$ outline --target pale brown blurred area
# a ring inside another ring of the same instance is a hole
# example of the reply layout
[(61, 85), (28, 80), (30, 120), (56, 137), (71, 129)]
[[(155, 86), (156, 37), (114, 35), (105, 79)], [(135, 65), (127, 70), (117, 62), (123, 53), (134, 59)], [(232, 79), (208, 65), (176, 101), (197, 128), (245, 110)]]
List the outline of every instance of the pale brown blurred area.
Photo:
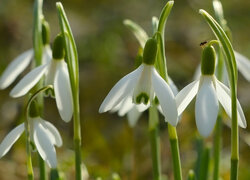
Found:
[[(134, 130), (130, 128), (125, 117), (120, 117), (116, 114), (98, 114), (98, 108), (109, 91), (119, 79), (134, 69), (134, 61), (139, 45), (133, 34), (121, 23), (125, 19), (131, 19), (143, 27), (149, 35), (152, 35), (151, 18), (155, 16), (159, 17), (162, 8), (167, 1), (159, 0), (66, 0), (62, 1), (73, 31), (78, 49), (80, 70), (80, 95), (82, 127), (82, 143), (83, 161), (87, 168), (91, 179), (101, 176), (105, 179), (110, 179), (113, 172), (117, 172), (123, 180), (144, 179), (152, 179), (152, 171), (149, 138), (147, 123), (148, 113), (144, 113)], [(197, 11), (202, 8), (213, 14), (211, 0), (190, 0), (184, 1), (176, 0), (167, 24), (165, 33), (167, 65), (169, 74), (180, 90), (192, 81), (194, 72), (200, 61), (201, 53), (200, 42), (215, 39), (211, 31)], [(24, 1), (16, 0), (1, 0), (0, 5), (0, 76), (10, 61), (22, 52), (32, 47), (32, 14), (33, 0)], [(250, 20), (250, 1), (240, 0), (227, 1), (222, 0), (224, 7), (224, 13), (233, 34), (233, 47), (239, 52), (250, 58), (250, 38), (249, 34)], [(65, 178), (70, 180), (74, 175), (72, 129), (72, 122), (66, 124), (60, 118), (54, 100), (46, 97), (45, 104), (45, 113), (43, 118), (53, 123), (59, 130), (63, 138), (63, 147), (57, 149), (59, 168)], [(183, 114), (181, 122), (177, 125), (183, 171), (185, 178), (189, 169), (194, 167), (196, 155), (195, 148), (195, 140), (198, 135), (194, 117), (194, 103), (192, 103)], [(7, 154), (0, 161), (0, 180), (7, 180), (26, 179), (26, 166), (25, 139), (23, 135)], [(5, 90), (0, 90), (0, 142), (9, 131), (22, 122), (20, 116), (24, 98), (12, 99), (8, 95), (13, 85)], [(166, 124), (161, 116), (161, 123), (160, 121), (162, 172), (168, 175), (169, 179), (173, 179), (172, 163)], [(239, 180), (249, 179), (250, 158), (249, 147), (244, 141), (249, 138), (250, 128), (240, 129), (244, 137), (240, 139), (240, 151)], [(223, 125), (223, 145), (221, 165), (221, 174), (224, 179), (228, 179), (230, 164), (230, 129)], [(250, 84), (239, 74), (238, 96), (243, 108), (247, 121), (250, 122)], [(51, 0), (44, 0), (44, 14), (51, 27), (51, 43), (59, 30), (55, 1)], [(33, 152), (35, 177), (38, 178), (39, 172), (36, 154)], [(212, 136), (205, 141), (212, 144)], [(229, 118), (225, 116), (224, 120), (230, 122)], [(22, 78), (20, 76), (14, 84)]]

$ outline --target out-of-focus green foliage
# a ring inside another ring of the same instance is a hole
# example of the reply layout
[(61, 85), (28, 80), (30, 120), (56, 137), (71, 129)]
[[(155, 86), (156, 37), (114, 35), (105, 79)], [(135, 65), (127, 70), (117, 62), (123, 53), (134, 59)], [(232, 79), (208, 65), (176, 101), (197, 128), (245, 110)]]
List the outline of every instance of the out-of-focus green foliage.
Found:
[[(83, 151), (83, 160), (89, 172), (91, 179), (99, 177), (103, 179), (111, 179), (113, 173), (118, 173), (121, 178), (126, 180), (137, 179), (152, 179), (152, 173), (148, 126), (148, 114), (145, 112), (134, 129), (129, 128), (126, 117), (119, 117), (115, 114), (98, 114), (98, 109), (102, 101), (114, 84), (122, 77), (135, 68), (134, 61), (140, 46), (130, 31), (123, 24), (123, 19), (130, 19), (136, 22), (145, 29), (148, 34), (152, 34), (151, 17), (159, 15), (166, 2), (161, 0), (70, 0), (62, 1), (74, 34), (79, 55), (80, 74), (80, 98), (82, 125)], [(200, 42), (214, 38), (210, 30), (197, 12), (201, 7), (213, 15), (212, 5), (210, 0), (201, 1), (197, 0), (178, 1), (177, 0), (169, 17), (165, 37), (165, 47), (169, 74), (180, 90), (192, 80), (194, 72), (201, 59), (201, 53)], [(1, 0), (0, 7), (0, 75), (14, 57), (32, 46), (32, 13), (33, 1)], [(232, 31), (233, 37), (233, 48), (250, 58), (250, 38), (249, 34), (250, 20), (250, 2), (245, 0), (231, 1), (222, 0), (225, 16)], [(72, 122), (68, 124), (61, 122), (54, 100), (47, 98), (45, 102), (45, 109), (44, 118), (53, 122), (63, 136), (64, 146), (57, 149), (57, 153), (59, 164), (59, 170), (64, 173), (65, 179), (70, 179), (74, 175), (72, 133)], [(195, 140), (197, 136), (197, 131), (195, 124), (193, 106), (190, 106), (184, 113), (180, 122), (177, 127), (179, 137), (181, 157), (184, 177), (187, 177), (189, 169), (193, 169), (197, 155), (195, 149)], [(25, 152), (25, 142), (23, 137), (7, 155), (0, 160), (0, 175), (0, 179), (26, 179)], [(7, 95), (13, 86), (0, 92), (0, 140), (17, 124), (21, 122), (20, 116), (23, 99), (12, 99)], [(173, 179), (171, 156), (166, 125), (162, 116), (160, 122), (162, 169), (169, 179)], [(229, 180), (230, 170), (230, 129), (223, 125), (223, 144), (221, 166), (221, 177)], [(59, 23), (57, 19), (55, 0), (44, 0), (44, 7), (43, 11), (51, 27), (51, 41), (59, 31)], [(250, 178), (249, 147), (240, 137), (240, 147), (239, 180)], [(248, 121), (250, 116), (250, 98), (249, 94), (250, 84), (239, 75), (238, 96)], [(249, 128), (240, 130), (240, 134), (245, 140), (249, 139)], [(206, 144), (212, 142), (212, 136), (206, 140)], [(229, 122), (228, 118), (224, 116), (224, 121)], [(36, 167), (34, 174), (39, 175)]]

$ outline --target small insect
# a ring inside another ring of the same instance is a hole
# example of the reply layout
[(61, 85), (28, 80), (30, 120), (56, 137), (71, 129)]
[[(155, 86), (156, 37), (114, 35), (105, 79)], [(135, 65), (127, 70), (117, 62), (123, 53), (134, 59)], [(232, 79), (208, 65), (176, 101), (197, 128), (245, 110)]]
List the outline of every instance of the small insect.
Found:
[(200, 43), (200, 46), (205, 46), (203, 45), (207, 44), (207, 41), (204, 41)]

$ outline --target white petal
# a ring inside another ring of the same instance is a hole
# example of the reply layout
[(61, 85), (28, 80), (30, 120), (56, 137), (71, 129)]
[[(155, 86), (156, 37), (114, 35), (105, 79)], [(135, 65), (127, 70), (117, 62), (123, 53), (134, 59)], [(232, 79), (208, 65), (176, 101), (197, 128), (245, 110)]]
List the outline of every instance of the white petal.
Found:
[(177, 124), (177, 116), (178, 118), (177, 112), (177, 108), (175, 98), (173, 93), (171, 89), (168, 84), (164, 81), (156, 71), (157, 70), (153, 69), (152, 76), (152, 82), (155, 93), (158, 99), (164, 115), (165, 116), (165, 120), (171, 124), (171, 125), (176, 126)]
[(149, 108), (150, 106), (150, 104), (147, 104), (147, 105), (140, 103), (142, 104), (136, 104), (136, 106), (135, 106), (139, 112), (143, 112)]
[(115, 84), (115, 85), (108, 94), (101, 105), (99, 109), (99, 113), (102, 113), (108, 111), (112, 109), (119, 104), (121, 100), (131, 93), (133, 89), (136, 84), (140, 74), (142, 71), (143, 66), (141, 65), (135, 70), (124, 77)]
[(53, 143), (49, 137), (46, 130), (44, 128), (39, 122), (40, 121), (34, 121), (34, 133), (33, 138), (34, 136), (34, 142), (39, 153), (43, 160), (47, 162), (50, 168), (55, 168), (57, 167), (57, 163), (55, 147), (54, 147)]
[(33, 55), (33, 49), (29, 49), (31, 50), (26, 51), (17, 57), (11, 62), (2, 75), (0, 79), (0, 89), (4, 89), (10, 85), (17, 77), (17, 76), (21, 74), (24, 70), (30, 63), (32, 59)]
[(59, 111), (61, 117), (65, 122), (69, 122), (71, 120), (73, 111), (73, 106), (72, 93), (71, 89), (69, 76), (68, 72), (67, 65), (64, 61), (60, 61), (60, 64), (58, 64), (57, 72), (56, 72), (54, 84), (54, 88), (56, 100), (57, 107)]
[(49, 135), (52, 142), (52, 143), (58, 147), (61, 147), (63, 143), (62, 144), (62, 139), (60, 134), (56, 127), (54, 125), (47, 121), (43, 120), (40, 121), (43, 126), (45, 129), (46, 131), (47, 129), (48, 135)]
[(201, 64), (200, 64), (196, 67), (195, 72), (193, 78), (193, 80), (199, 80), (201, 75)]
[(128, 124), (129, 122), (130, 127), (135, 127), (136, 124), (138, 120), (142, 113), (138, 111), (139, 110), (135, 107), (133, 107), (127, 114), (128, 120)]
[(0, 145), (0, 158), (5, 155), (16, 141), (20, 136), (23, 133), (24, 129), (24, 125), (23, 123), (19, 125), (7, 134), (7, 136), (5, 137)]
[(210, 134), (214, 127), (215, 123), (217, 119), (219, 107), (217, 96), (215, 90), (212, 79), (211, 77), (204, 77), (204, 78), (201, 83), (200, 88), (197, 94), (195, 105), (195, 116), (197, 127), (199, 131), (202, 136), (206, 137)]
[(178, 93), (179, 92), (178, 89), (170, 77), (168, 79), (169, 85), (174, 95), (176, 96)]
[(52, 59), (52, 51), (50, 47), (50, 45), (46, 45), (44, 48), (43, 53), (43, 60), (42, 58), (43, 62), (41, 63), (45, 64), (49, 63)]
[(234, 51), (236, 59), (236, 62), (239, 70), (245, 78), (249, 81), (250, 81), (250, 60), (246, 57), (235, 51)]
[(119, 110), (118, 113), (119, 116), (123, 116), (134, 107), (134, 105), (132, 101), (132, 96), (129, 96), (125, 99), (124, 100), (121, 105)]
[(26, 75), (24, 77), (11, 91), (10, 94), (10, 96), (15, 97), (19, 97), (25, 95), (30, 89), (34, 87), (44, 74), (48, 68), (49, 66), (49, 64), (45, 64), (45, 65), (40, 66), (34, 69)]
[(150, 103), (146, 102), (145, 101), (149, 100), (152, 101), (154, 97), (154, 93), (153, 92), (151, 79), (152, 72), (154, 68), (154, 66), (150, 65), (142, 64), (143, 68), (143, 69), (138, 80), (138, 83), (136, 85), (134, 89), (133, 96), (133, 100), (134, 102), (138, 101), (136, 100), (138, 96), (142, 95), (142, 92), (146, 97), (141, 97), (141, 102), (145, 104), (146, 103), (146, 105)]
[[(216, 79), (216, 91), (219, 101), (223, 107), (227, 114), (230, 118), (232, 117), (231, 106), (231, 102), (230, 89)], [(238, 100), (237, 101), (237, 111), (238, 123), (240, 127), (245, 128), (246, 128), (247, 124), (244, 113), (243, 112), (242, 108)]]
[(176, 96), (176, 101), (178, 113), (178, 115), (181, 115), (182, 113), (185, 109), (195, 96), (197, 94), (199, 87), (199, 80), (197, 80), (184, 87)]

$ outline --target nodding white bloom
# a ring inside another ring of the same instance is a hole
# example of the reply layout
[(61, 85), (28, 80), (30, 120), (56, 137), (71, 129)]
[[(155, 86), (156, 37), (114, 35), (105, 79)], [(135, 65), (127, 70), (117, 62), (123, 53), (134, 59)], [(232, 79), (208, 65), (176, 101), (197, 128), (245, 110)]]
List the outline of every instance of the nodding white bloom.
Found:
[(166, 121), (170, 123), (171, 125), (176, 126), (177, 124), (177, 113), (176, 104), (173, 92), (169, 86), (164, 80), (158, 73), (154, 67), (154, 63), (157, 50), (157, 43), (155, 39), (149, 39), (146, 44), (144, 49), (143, 56), (143, 62), (138, 68), (121, 79), (111, 90), (107, 96), (104, 100), (99, 109), (100, 114), (101, 113), (112, 110), (116, 107), (119, 107), (119, 104), (123, 102), (129, 97), (131, 97), (133, 103), (138, 104), (142, 103), (147, 106), (148, 105), (155, 100), (156, 96), (157, 97)]
[[(39, 117), (34, 117), (29, 119), (30, 127), (30, 132), (31, 140), (35, 145), (40, 155), (44, 161), (48, 164), (50, 168), (55, 168), (57, 167), (57, 163), (55, 146), (60, 147), (62, 146), (62, 139), (59, 132), (58, 131), (55, 126)], [(25, 124), (23, 123), (16, 127), (10, 132), (9, 132), (0, 145), (0, 158), (4, 156), (25, 130)]]
[[(34, 57), (34, 49), (29, 49), (21, 54), (12, 61), (5, 70), (0, 78), (0, 89), (4, 89), (6, 88), (15, 81), (18, 76), (28, 67)], [(49, 62), (52, 58), (52, 52), (49, 43), (50, 43), (49, 28), (49, 24), (45, 21), (43, 21), (42, 28), (42, 35), (44, 47), (43, 46), (42, 64), (45, 64)]]
[[(14, 59), (8, 66), (0, 78), (0, 89), (4, 89), (6, 88), (13, 83), (20, 74), (28, 67), (32, 60), (34, 56), (34, 54), (33, 49), (31, 49), (26, 51)], [(51, 60), (52, 56), (50, 45), (46, 45), (44, 46), (43, 55), (43, 60), (42, 64), (44, 64)]]
[[(241, 54), (235, 51), (234, 52), (236, 60), (237, 67), (239, 71), (243, 76), (246, 80), (250, 82), (250, 60), (248, 58)], [(223, 75), (222, 79), (225, 84), (228, 84), (228, 76), (226, 66), (224, 66)], [(201, 74), (200, 69), (200, 64), (196, 69), (194, 76), (194, 79), (199, 79), (199, 78)], [(217, 67), (217, 62), (216, 65)]]
[(45, 74), (45, 86), (49, 85), (53, 85), (56, 101), (57, 106), (61, 117), (65, 122), (69, 122), (71, 119), (73, 111), (72, 95), (70, 83), (68, 70), (67, 65), (63, 58), (64, 56), (64, 52), (62, 47), (63, 41), (61, 36), (57, 36), (54, 42), (53, 51), (53, 59), (47, 63), (43, 65), (39, 66), (35, 68), (30, 72), (11, 90), (10, 95), (11, 96), (16, 98), (24, 95), (30, 91), (38, 82)]
[[(196, 95), (195, 110), (195, 114), (196, 124), (201, 135), (206, 137), (210, 134), (214, 127), (218, 115), (219, 105), (219, 101), (222, 106), (229, 117), (231, 117), (231, 102), (230, 89), (219, 81), (214, 74), (215, 62), (215, 52), (213, 46), (208, 46), (204, 48), (202, 56), (202, 61), (201, 68), (202, 74), (198, 80), (196, 80), (188, 85), (179, 92), (176, 97), (177, 107), (179, 116), (185, 109)], [(239, 126), (243, 128), (247, 127), (245, 117), (239, 101), (237, 99), (237, 113)]]
[[(125, 116), (123, 115), (127, 114), (128, 122), (130, 126), (131, 127), (135, 127), (136, 124), (142, 113), (149, 108), (150, 105), (148, 103), (147, 105), (141, 104), (134, 104), (132, 99), (133, 99), (132, 95), (130, 96), (128, 96), (116, 106), (112, 109), (109, 111), (114, 112), (118, 112), (119, 117), (120, 116)], [(174, 95), (176, 95), (178, 94), (178, 90), (173, 81), (169, 77), (169, 85)], [(162, 110), (159, 105), (158, 108), (162, 115), (163, 114)]]

